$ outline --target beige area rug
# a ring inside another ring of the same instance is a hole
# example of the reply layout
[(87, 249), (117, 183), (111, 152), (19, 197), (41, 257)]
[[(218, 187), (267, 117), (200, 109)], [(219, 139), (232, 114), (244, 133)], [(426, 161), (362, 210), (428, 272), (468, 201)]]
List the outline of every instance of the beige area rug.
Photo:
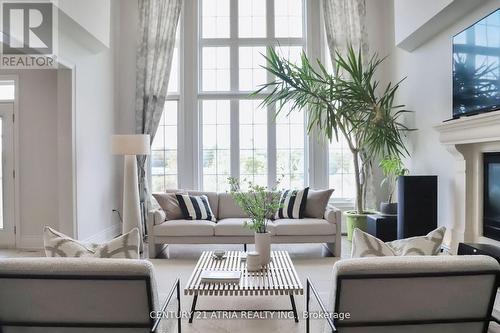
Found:
[[(282, 332), (286, 333), (305, 332), (305, 321), (302, 317), (302, 313), (305, 309), (305, 295), (295, 297), (300, 321), (296, 324), (293, 319), (275, 319), (271, 318), (265, 319), (214, 319), (210, 318), (194, 320), (191, 325), (186, 318), (182, 320), (182, 333), (200, 332), (207, 333), (215, 332), (219, 333), (232, 332), (244, 333), (257, 332), (265, 333), (270, 332)], [(291, 309), (290, 299), (287, 295), (281, 296), (202, 296), (198, 297), (197, 309), (225, 309), (229, 310), (238, 309)], [(154, 259), (150, 261), (155, 265), (157, 282), (161, 300), (165, 298), (167, 293), (178, 276), (181, 280), (181, 308), (185, 313), (189, 312), (193, 297), (184, 295), (183, 289), (196, 263), (195, 259)], [(332, 268), (337, 258), (317, 258), (313, 259), (301, 258), (292, 259), (304, 286), (307, 276), (312, 279), (320, 293), (323, 300), (327, 301), (331, 285)], [(313, 321), (312, 332), (319, 332), (323, 322)], [(311, 308), (317, 310), (317, 304)]]
[[(295, 297), (300, 320), (298, 324), (292, 319), (239, 319), (215, 319), (209, 318), (195, 319), (190, 325), (187, 318), (182, 319), (182, 333), (248, 333), (252, 332), (267, 333), (273, 332), (282, 333), (305, 333), (305, 320), (301, 317), (305, 309), (305, 295)], [(193, 298), (183, 294), (183, 289), (196, 263), (196, 259), (153, 259), (151, 261), (155, 267), (160, 299), (165, 299), (167, 293), (178, 276), (181, 280), (181, 307), (185, 314), (189, 312)], [(199, 296), (197, 308), (202, 309), (289, 309), (291, 305), (288, 296), (225, 296), (221, 297), (209, 296)], [(329, 257), (325, 258), (291, 258), (304, 286), (307, 277), (311, 278), (324, 302), (328, 301), (329, 293), (332, 287), (332, 266), (339, 258)], [(323, 332), (325, 322), (321, 320), (311, 320), (311, 333)], [(487, 333), (500, 333), (500, 325), (492, 323)], [(498, 295), (495, 304), (495, 315), (500, 318), (500, 295)], [(320, 309), (313, 300), (311, 311), (316, 312)], [(174, 319), (169, 319), (170, 325)]]

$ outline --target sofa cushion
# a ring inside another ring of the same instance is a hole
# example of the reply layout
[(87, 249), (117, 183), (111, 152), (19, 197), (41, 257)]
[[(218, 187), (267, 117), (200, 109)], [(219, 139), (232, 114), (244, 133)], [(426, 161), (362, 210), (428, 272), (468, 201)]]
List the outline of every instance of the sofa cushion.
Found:
[(302, 190), (285, 190), (281, 195), (280, 202), (281, 206), (276, 213), (274, 219), (284, 219), (288, 218), (293, 219), (302, 219), (304, 216), (305, 207), (306, 205), (309, 188), (307, 187)]
[(219, 193), (219, 206), (218, 217), (219, 219), (234, 218), (248, 218), (248, 216), (241, 208), (236, 202), (232, 194), (228, 193)]
[[(183, 219), (183, 214), (179, 205), (176, 195), (178, 193), (152, 193), (153, 197), (158, 203), (161, 208), (165, 213), (167, 220)], [(177, 192), (180, 193), (182, 192)]]
[[(250, 218), (225, 218), (227, 219), (222, 219), (217, 222), (215, 228), (215, 236), (254, 236), (254, 231), (244, 226), (245, 221), (250, 221)], [(274, 225), (272, 221), (268, 221), (268, 231), (274, 236)]]
[(319, 190), (313, 190), (309, 189), (307, 196), (307, 199), (304, 213), (304, 217), (313, 218), (323, 218), (325, 213), (326, 207), (331, 196), (334, 190), (333, 189)]
[(215, 222), (216, 220), (215, 216), (211, 208), (206, 195), (202, 195), (198, 196), (183, 194), (176, 194), (177, 199), (185, 220), (207, 220)]
[(197, 191), (193, 190), (173, 189), (166, 189), (165, 192), (168, 193), (181, 193), (196, 196), (206, 195), (208, 198), (209, 203), (212, 210), (215, 216), (218, 216), (218, 193), (214, 192)]
[(204, 220), (168, 220), (161, 224), (153, 227), (155, 236), (214, 236), (214, 231), (215, 223), (210, 221)]
[(138, 228), (134, 228), (129, 232), (105, 243), (101, 244), (84, 244), (45, 225), (43, 233), (43, 237), (45, 253), (47, 257), (85, 257), (108, 258), (120, 258), (139, 259), (139, 245), (140, 237)]
[(275, 235), (280, 236), (292, 236), (315, 235), (334, 235), (336, 232), (335, 225), (330, 223), (323, 219), (319, 219), (306, 218), (302, 219), (280, 219), (273, 221), (273, 227)]
[(445, 227), (440, 227), (430, 232), (425, 236), (421, 236), (408, 238), (385, 243), (381, 240), (357, 228), (354, 231), (352, 242), (351, 258), (386, 256), (404, 256), (427, 255), (438, 255), (446, 229)]

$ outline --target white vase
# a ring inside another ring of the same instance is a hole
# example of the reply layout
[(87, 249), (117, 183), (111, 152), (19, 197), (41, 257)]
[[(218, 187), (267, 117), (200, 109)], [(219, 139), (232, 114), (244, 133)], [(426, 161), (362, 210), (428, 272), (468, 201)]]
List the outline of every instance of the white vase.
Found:
[(266, 266), (270, 262), (271, 258), (271, 234), (270, 232), (267, 232), (263, 233), (255, 233), (255, 248), (256, 252), (260, 255), (261, 261), (262, 266)]

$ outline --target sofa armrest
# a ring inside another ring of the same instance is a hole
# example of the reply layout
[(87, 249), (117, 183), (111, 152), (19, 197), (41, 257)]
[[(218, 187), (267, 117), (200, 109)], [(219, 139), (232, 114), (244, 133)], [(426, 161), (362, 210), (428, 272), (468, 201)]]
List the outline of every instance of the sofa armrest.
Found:
[(333, 248), (331, 244), (327, 243), (327, 246), (330, 250), (335, 256), (340, 257), (341, 253), (342, 221), (342, 214), (341, 210), (337, 208), (332, 205), (327, 205), (324, 215), (324, 219), (329, 223), (335, 225), (335, 243)]
[(148, 229), (152, 228), (154, 225), (158, 225), (162, 223), (166, 220), (166, 215), (164, 211), (160, 209), (153, 209), (155, 210), (150, 210), (148, 213), (148, 220), (147, 218), (148, 225)]
[(332, 205), (328, 205), (326, 208), (324, 215), (324, 219), (326, 219), (329, 223), (336, 224), (337, 224), (338, 221), (340, 225), (342, 215), (341, 210), (337, 208)]
[(149, 210), (147, 220), (148, 241), (149, 251), (149, 257), (153, 259), (156, 257), (156, 246), (154, 230), (154, 226), (163, 223), (166, 219), (166, 215), (164, 211), (160, 209), (152, 209), (154, 210)]

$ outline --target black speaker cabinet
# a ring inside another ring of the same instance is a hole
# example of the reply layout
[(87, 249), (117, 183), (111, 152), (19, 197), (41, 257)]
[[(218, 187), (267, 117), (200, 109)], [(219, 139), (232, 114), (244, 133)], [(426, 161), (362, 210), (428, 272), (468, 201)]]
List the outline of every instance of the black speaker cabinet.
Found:
[(437, 176), (400, 176), (398, 179), (398, 229), (397, 233), (398, 239), (425, 235), (429, 232), (437, 228), (438, 196), (438, 191)]

